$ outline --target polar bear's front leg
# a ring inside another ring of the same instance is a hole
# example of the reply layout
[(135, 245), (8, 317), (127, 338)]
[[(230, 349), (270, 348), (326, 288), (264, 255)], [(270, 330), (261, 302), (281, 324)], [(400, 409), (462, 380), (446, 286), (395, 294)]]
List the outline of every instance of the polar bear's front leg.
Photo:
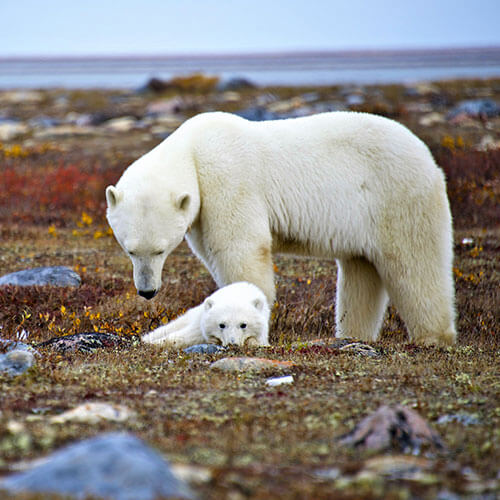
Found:
[(245, 281), (254, 284), (264, 292), (270, 308), (275, 301), (276, 295), (274, 280), (274, 274), (270, 241), (263, 240), (261, 244), (257, 244), (254, 242), (233, 243), (218, 251), (214, 260), (217, 267), (217, 275), (223, 286), (236, 282)]
[(175, 347), (185, 347), (205, 342), (200, 327), (200, 321), (202, 310), (202, 306), (198, 306), (189, 310), (183, 315), (164, 326), (162, 326), (149, 333), (142, 336), (141, 340), (146, 343), (170, 346)]

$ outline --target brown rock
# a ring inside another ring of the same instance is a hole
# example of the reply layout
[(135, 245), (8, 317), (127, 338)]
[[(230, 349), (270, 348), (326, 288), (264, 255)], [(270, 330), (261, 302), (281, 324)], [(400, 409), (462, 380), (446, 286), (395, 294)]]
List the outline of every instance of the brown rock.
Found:
[(429, 447), (441, 450), (444, 446), (439, 436), (417, 412), (400, 405), (395, 406), (383, 406), (357, 424), (353, 430), (337, 439), (341, 444), (360, 449), (379, 451), (386, 450), (394, 450), (402, 452), (408, 452), (419, 453), (422, 447)]

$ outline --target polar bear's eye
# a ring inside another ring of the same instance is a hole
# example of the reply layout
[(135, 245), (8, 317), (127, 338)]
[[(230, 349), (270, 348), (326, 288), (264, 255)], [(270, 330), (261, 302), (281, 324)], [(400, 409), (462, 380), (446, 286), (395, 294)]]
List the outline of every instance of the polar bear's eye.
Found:
[(240, 326), (241, 329), (245, 329), (247, 326), (247, 324), (245, 323), (241, 323)]
[(227, 326), (223, 323), (220, 323), (219, 326), (220, 329), (223, 329)]
[(153, 251), (153, 256), (158, 256), (163, 254), (164, 253), (163, 250), (158, 250), (154, 252)]

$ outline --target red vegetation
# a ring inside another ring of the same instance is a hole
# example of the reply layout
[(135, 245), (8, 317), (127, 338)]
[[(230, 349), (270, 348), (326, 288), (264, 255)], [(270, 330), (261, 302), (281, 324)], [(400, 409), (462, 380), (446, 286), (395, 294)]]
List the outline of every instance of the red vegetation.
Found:
[[(29, 222), (46, 224), (56, 222), (62, 226), (70, 220), (84, 211), (102, 219), (105, 211), (104, 189), (108, 185), (117, 181), (126, 165), (103, 167), (97, 160), (87, 163), (84, 159), (69, 163), (59, 160), (43, 163), (28, 152), (21, 150), (17, 157), (4, 159), (0, 166), (2, 185), (0, 192), (0, 220)], [(447, 179), (449, 196), (454, 219), (455, 228), (478, 227), (496, 227), (500, 220), (500, 150), (476, 151), (441, 147), (433, 152), (437, 162), (444, 169)]]
[(500, 149), (485, 151), (462, 151), (443, 148), (434, 153), (437, 162), (443, 169), (447, 178), (448, 193), (454, 220), (455, 229), (475, 227), (494, 227), (500, 225)]
[(0, 165), (3, 185), (0, 191), (0, 220), (5, 220), (31, 222), (44, 224), (56, 221), (63, 226), (68, 214), (70, 219), (84, 211), (102, 217), (105, 211), (104, 191), (106, 186), (115, 182), (119, 177), (123, 169), (113, 169), (103, 168), (98, 162), (87, 166), (83, 163), (76, 163), (66, 164), (61, 161), (56, 164), (50, 163), (38, 164), (28, 158), (24, 160), (20, 158), (12, 161), (5, 161), (6, 165)]

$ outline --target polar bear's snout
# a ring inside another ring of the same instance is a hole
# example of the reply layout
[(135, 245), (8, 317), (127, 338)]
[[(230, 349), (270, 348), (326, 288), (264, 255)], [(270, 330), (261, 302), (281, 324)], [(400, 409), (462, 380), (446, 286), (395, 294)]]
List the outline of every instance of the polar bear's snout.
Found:
[(157, 293), (161, 286), (161, 271), (163, 262), (147, 262), (147, 259), (133, 256), (132, 259), (134, 270), (134, 282), (138, 295), (148, 300), (153, 298)]

